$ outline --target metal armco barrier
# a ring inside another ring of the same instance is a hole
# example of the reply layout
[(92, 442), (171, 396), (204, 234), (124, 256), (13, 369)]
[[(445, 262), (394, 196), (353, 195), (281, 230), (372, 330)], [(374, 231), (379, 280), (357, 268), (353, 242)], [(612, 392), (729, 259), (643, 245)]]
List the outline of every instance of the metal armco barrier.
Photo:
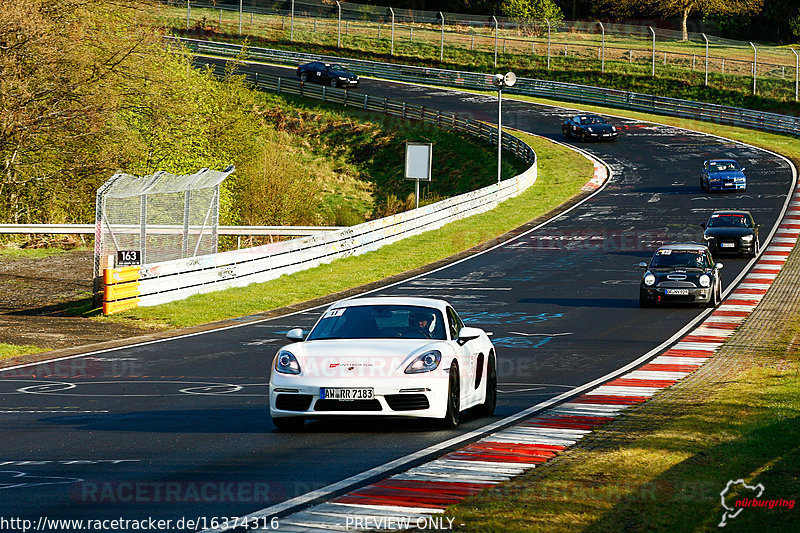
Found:
[[(714, 104), (690, 101), (631, 92), (552, 81), (518, 78), (517, 85), (505, 90), (505, 94), (516, 94), (551, 98), (559, 100), (600, 105), (692, 119), (800, 136), (800, 117), (791, 116)], [(492, 84), (492, 75), (463, 71), (456, 71), (382, 63), (355, 59), (321, 56), (290, 51), (247, 47), (247, 54), (250, 59), (267, 61), (280, 64), (293, 65), (311, 61), (322, 61), (343, 63), (359, 75), (425, 84), (492, 91), (496, 90)], [(241, 52), (241, 46), (227, 43), (166, 37), (174, 42), (182, 44), (195, 53), (232, 56)], [(246, 68), (241, 68), (249, 80), (259, 85), (261, 76)], [(363, 98), (364, 94), (355, 97), (351, 91), (349, 98)]]
[[(139, 306), (151, 306), (178, 300), (194, 295), (271, 280), (283, 275), (307, 269), (341, 258), (368, 252), (410, 236), (436, 229), (448, 223), (493, 209), (501, 202), (518, 195), (534, 183), (539, 175), (536, 155), (532, 147), (503, 131), (502, 137), (503, 147), (531, 166), (518, 176), (486, 187), (413, 210), (339, 230), (245, 249), (133, 267), (105, 270), (106, 290), (104, 296), (104, 313), (113, 313)], [(404, 102), (364, 95), (317, 85), (304, 85), (299, 80), (260, 75), (248, 71), (248, 79), (260, 88), (309, 97), (397, 116), (410, 120), (419, 120), (468, 133), (493, 143), (497, 142), (497, 128), (479, 121)], [(139, 279), (131, 279), (134, 268)]]
[[(218, 226), (218, 235), (227, 236), (305, 236), (343, 229), (345, 227), (335, 226)], [(96, 234), (96, 224), (0, 224), (0, 234)], [(179, 233), (185, 229), (181, 226), (169, 225), (151, 225), (147, 228), (152, 232)], [(127, 226), (113, 225), (115, 230), (121, 232), (140, 232), (140, 226), (132, 225)], [(189, 233), (201, 229), (190, 226)]]

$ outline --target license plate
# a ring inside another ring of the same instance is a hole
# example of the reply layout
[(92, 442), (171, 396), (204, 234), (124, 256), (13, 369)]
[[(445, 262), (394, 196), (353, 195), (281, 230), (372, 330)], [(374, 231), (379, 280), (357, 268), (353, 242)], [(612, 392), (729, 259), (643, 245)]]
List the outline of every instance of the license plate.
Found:
[(735, 243), (721, 243), (721, 247), (726, 248), (731, 248), (735, 247)]
[(374, 399), (374, 393), (372, 388), (320, 388), (320, 399), (327, 399), (349, 401), (355, 400)]
[(689, 294), (689, 290), (687, 289), (665, 289), (665, 294), (668, 295), (687, 295)]

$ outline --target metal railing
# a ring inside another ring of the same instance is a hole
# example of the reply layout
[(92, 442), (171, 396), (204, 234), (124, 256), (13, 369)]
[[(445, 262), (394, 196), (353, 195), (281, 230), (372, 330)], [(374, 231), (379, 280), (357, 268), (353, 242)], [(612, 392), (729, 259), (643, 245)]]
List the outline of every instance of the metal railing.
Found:
[[(516, 86), (504, 90), (504, 94), (514, 94), (550, 98), (565, 101), (599, 105), (692, 119), (800, 136), (800, 117), (727, 106), (568, 83), (522, 78), (518, 78)], [(358, 75), (408, 82), (489, 91), (497, 90), (492, 83), (492, 75), (465, 71), (457, 71), (316, 55), (290, 51), (248, 47), (248, 58), (286, 65), (295, 65), (314, 60), (342, 63)], [(336, 99), (347, 105), (367, 105), (366, 109), (382, 111), (382, 100), (352, 91), (300, 84), (297, 80), (282, 78), (279, 82), (295, 94), (318, 95)], [(241, 46), (228, 43), (167, 37), (171, 42), (182, 43), (194, 53), (233, 57), (241, 52)], [(423, 106), (401, 110), (403, 114), (416, 113), (427, 121), (442, 122), (442, 114), (426, 113)], [(265, 86), (267, 77), (246, 66), (240, 69), (250, 82), (258, 86)], [(476, 121), (468, 127), (480, 128)], [(399, 114), (400, 110), (392, 108), (391, 112)]]
[[(344, 227), (333, 226), (219, 226), (217, 234), (224, 236), (306, 236), (344, 229)], [(0, 234), (95, 234), (96, 228), (94, 224), (0, 224)], [(150, 225), (147, 230), (152, 233), (179, 234), (184, 231), (184, 226)], [(114, 226), (115, 230), (121, 233), (128, 232), (139, 232), (141, 227), (134, 225), (127, 226)], [(200, 232), (201, 228), (189, 227), (189, 233)]]

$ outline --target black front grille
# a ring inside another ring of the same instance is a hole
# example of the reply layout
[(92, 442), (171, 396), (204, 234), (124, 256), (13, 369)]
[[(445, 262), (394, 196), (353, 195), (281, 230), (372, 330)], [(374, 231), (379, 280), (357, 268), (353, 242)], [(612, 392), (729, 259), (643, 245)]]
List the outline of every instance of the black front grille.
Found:
[(381, 411), (382, 409), (380, 402), (376, 399), (368, 400), (350, 400), (346, 401), (342, 400), (326, 399), (319, 399), (315, 404), (314, 411)]
[(309, 407), (312, 400), (312, 395), (296, 394), (278, 394), (276, 398), (276, 408), (280, 410), (293, 411), (306, 411)]
[(427, 396), (423, 394), (394, 394), (392, 395), (386, 395), (385, 398), (390, 408), (395, 411), (404, 411), (425, 409), (429, 408), (429, 404)]

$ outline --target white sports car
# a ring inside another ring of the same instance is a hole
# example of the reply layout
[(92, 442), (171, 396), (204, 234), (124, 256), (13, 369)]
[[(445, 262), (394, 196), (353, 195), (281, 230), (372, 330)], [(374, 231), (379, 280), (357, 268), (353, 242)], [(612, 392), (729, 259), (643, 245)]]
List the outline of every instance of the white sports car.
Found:
[(422, 298), (374, 297), (338, 301), (326, 310), (305, 339), (301, 328), (287, 332), (287, 338), (295, 342), (279, 349), (272, 364), (269, 388), (270, 415), (278, 429), (299, 429), (307, 418), (320, 418), (330, 416), (396, 416), (440, 419), (445, 427), (456, 427), (462, 411), (474, 407), (483, 415), (494, 413), (497, 391), (496, 352), (486, 333), (481, 329), (465, 326), (451, 305), (442, 300)]

